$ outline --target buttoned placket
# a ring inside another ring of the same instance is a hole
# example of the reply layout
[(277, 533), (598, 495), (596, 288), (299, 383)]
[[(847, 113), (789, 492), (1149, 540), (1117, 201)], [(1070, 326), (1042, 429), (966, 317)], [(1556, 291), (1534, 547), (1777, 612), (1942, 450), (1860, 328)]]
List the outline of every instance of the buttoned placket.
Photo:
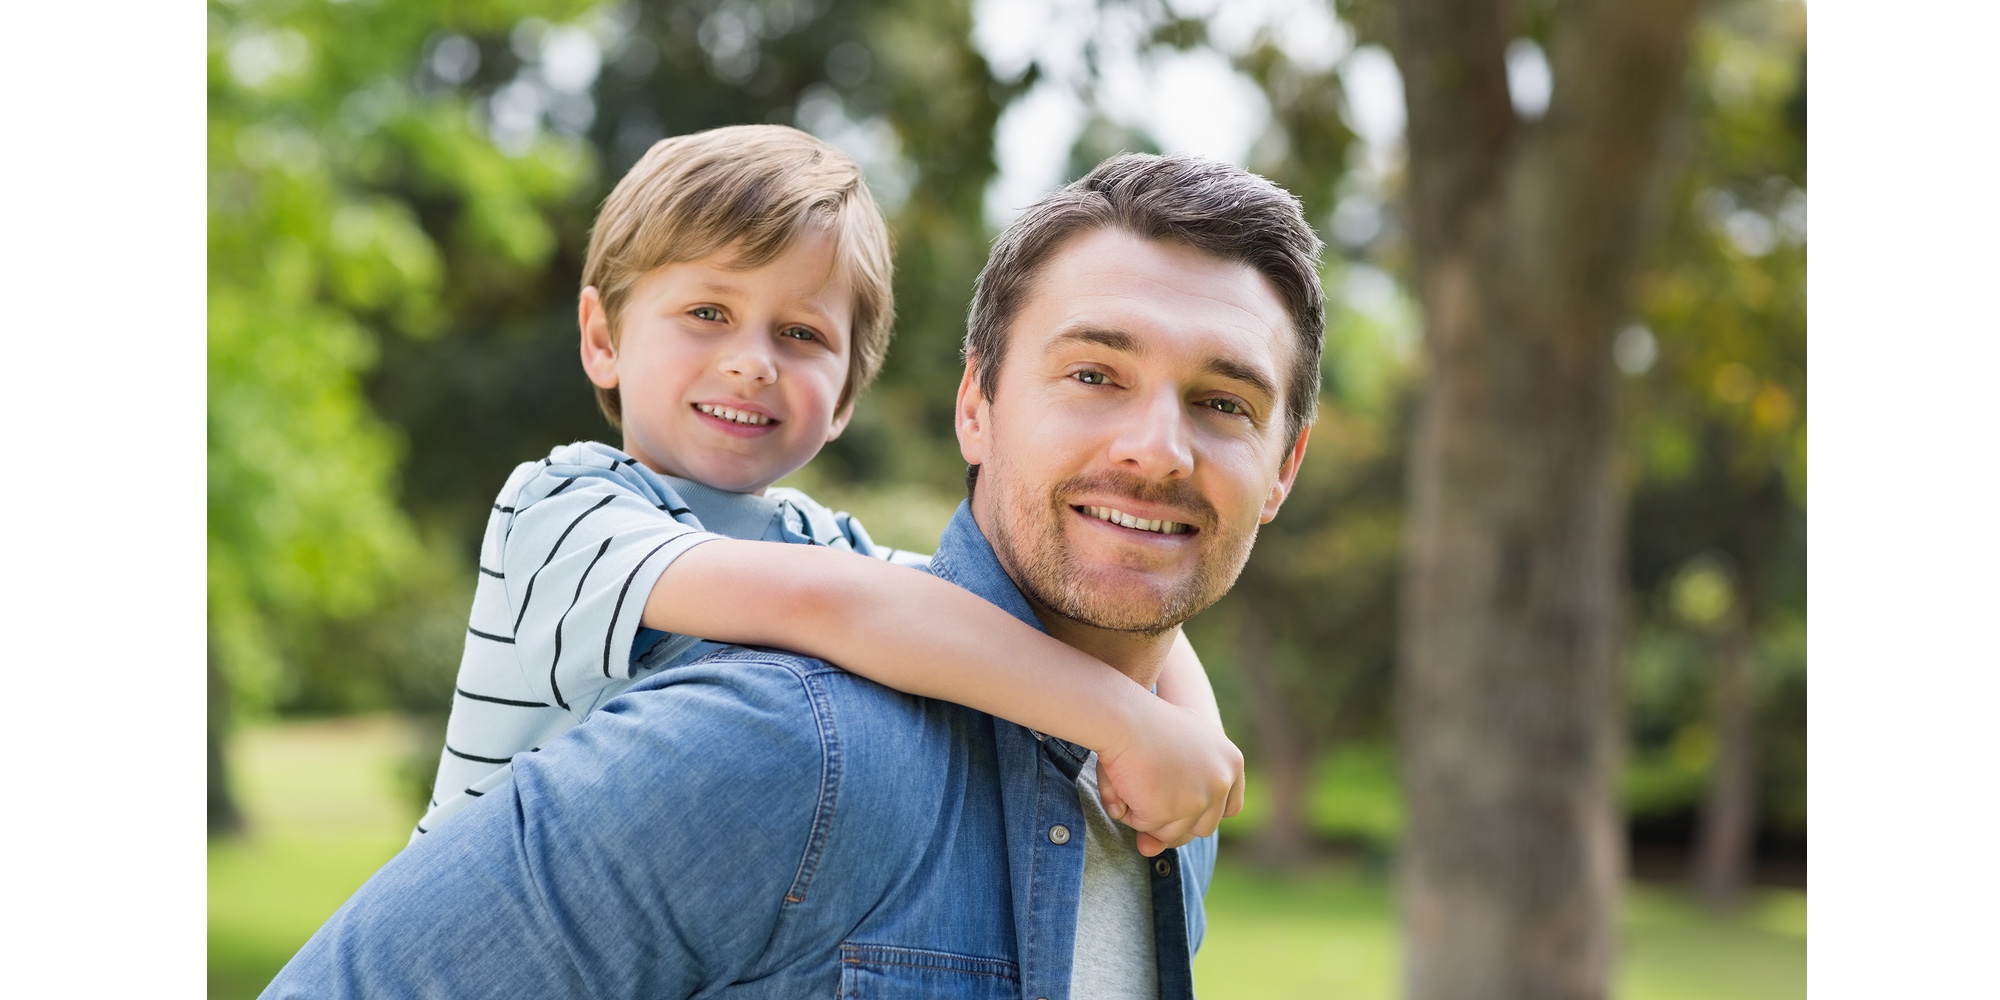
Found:
[[(1024, 995), (1039, 1000), (1059, 1000), (1068, 996), (1073, 969), (1076, 918), (1081, 902), (1084, 822), (1076, 782), (1089, 753), (1081, 747), (1029, 730), (1036, 739), (1040, 766), (1037, 784), (1038, 827), (1042, 835), (1035, 838), (1033, 876), (1030, 882), (1032, 925), (1024, 939), (1020, 965)], [(1162, 1000), (1193, 1000), (1193, 990), (1181, 852), (1175, 847), (1149, 860), (1156, 963)], [(1050, 891), (1055, 885), (1067, 888), (1065, 892)], [(1059, 957), (1056, 961), (1030, 960)]]

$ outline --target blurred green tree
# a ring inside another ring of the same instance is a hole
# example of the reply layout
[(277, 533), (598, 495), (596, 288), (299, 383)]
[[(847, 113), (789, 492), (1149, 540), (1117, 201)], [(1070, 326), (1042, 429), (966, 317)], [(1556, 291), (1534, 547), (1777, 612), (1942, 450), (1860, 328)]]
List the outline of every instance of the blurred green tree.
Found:
[[(1625, 402), (1635, 490), (1631, 528), (1632, 576), (1641, 616), (1635, 641), (1670, 644), (1684, 638), (1699, 655), (1680, 658), (1681, 689), (1702, 694), (1634, 746), (1641, 756), (1675, 741), (1711, 747), (1691, 866), (1697, 887), (1711, 906), (1728, 907), (1741, 899), (1751, 874), (1755, 833), (1770, 793), (1803, 788), (1803, 731), (1760, 734), (1762, 693), (1782, 690), (1789, 701), (1803, 702), (1803, 649), (1788, 637), (1804, 629), (1806, 327), (1804, 9), (1793, 4), (1735, 3), (1717, 7), (1695, 35), (1693, 92), (1675, 146), (1680, 164), (1664, 238), (1638, 281), (1639, 322), (1618, 334), (1615, 359), (1632, 379)], [(1802, 832), (1803, 809), (1785, 818)]]
[[(424, 73), (448, 58), (433, 37), (449, 25), (494, 30), (550, 3), (481, 2), (440, 7), (247, 1), (211, 4), (208, 11), (209, 187), (208, 377), (209, 817), (211, 831), (232, 830), (242, 822), (227, 786), (226, 738), (231, 717), (270, 708), (297, 676), (304, 634), (321, 623), (359, 616), (419, 577), (423, 543), (398, 503), (396, 483), (403, 438), (376, 416), (362, 392), (360, 377), (375, 362), (384, 336), (429, 337), (444, 323), (447, 287), (465, 276), (447, 267), (451, 249), (478, 254), (500, 275), (537, 266), (552, 246), (544, 209), (588, 174), (588, 150), (538, 135), (512, 154), (496, 149), (462, 99), (427, 86)], [(428, 228), (414, 190), (459, 208), (449, 226)]]

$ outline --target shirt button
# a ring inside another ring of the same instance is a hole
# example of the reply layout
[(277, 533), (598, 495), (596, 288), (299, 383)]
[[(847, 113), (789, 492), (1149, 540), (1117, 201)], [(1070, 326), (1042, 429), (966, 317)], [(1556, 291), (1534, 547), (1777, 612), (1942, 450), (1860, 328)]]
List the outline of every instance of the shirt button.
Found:
[(1171, 874), (1172, 870), (1171, 862), (1164, 858), (1159, 858), (1155, 860), (1153, 867), (1156, 874), (1161, 877), (1165, 877)]
[(1057, 824), (1049, 828), (1048, 837), (1051, 842), (1057, 845), (1063, 845), (1069, 842), (1071, 835), (1070, 831), (1065, 825)]

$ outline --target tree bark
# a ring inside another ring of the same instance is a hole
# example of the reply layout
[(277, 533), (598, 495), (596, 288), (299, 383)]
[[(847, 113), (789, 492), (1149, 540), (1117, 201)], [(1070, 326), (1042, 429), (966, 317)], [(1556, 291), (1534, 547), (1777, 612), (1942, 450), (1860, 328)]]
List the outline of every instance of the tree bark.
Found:
[(1731, 910), (1740, 903), (1751, 877), (1757, 802), (1756, 789), (1755, 703), (1752, 670), (1752, 631), (1744, 600), (1739, 596), (1718, 644), (1713, 709), (1718, 751), (1705, 798), (1695, 848), (1694, 880), (1698, 895), (1713, 910)]
[(1656, 185), (1663, 127), (1679, 97), (1695, 0), (1626, 3), (1580, 0), (1560, 6), (1549, 49), (1556, 90), (1541, 124), (1520, 123), (1509, 101), (1503, 58), (1517, 21), (1509, 4), (1401, 0), (1392, 27), (1408, 105), (1409, 211), (1430, 368), (1419, 406), (1410, 470), (1398, 701), (1400, 757), (1409, 818), (1399, 862), (1409, 996), (1418, 1000), (1596, 1000), (1608, 994), (1624, 860), (1613, 791), (1622, 739), (1616, 672), (1624, 501), (1614, 473), (1616, 377), (1610, 343), (1630, 311), (1628, 287), (1647, 222), (1646, 198)]
[(211, 649), (207, 661), (206, 778), (207, 830), (210, 837), (240, 833), (244, 827), (243, 817), (232, 793), (225, 753), (225, 734), (227, 726), (227, 691)]
[(1290, 710), (1274, 673), (1269, 622), (1248, 605), (1238, 613), (1236, 655), (1249, 696), (1247, 700), (1253, 719), (1252, 737), (1264, 784), (1256, 793), (1272, 804), (1269, 821), (1250, 845), (1252, 854), (1261, 863), (1276, 867), (1296, 866), (1307, 857), (1309, 840), (1305, 808), (1313, 746)]

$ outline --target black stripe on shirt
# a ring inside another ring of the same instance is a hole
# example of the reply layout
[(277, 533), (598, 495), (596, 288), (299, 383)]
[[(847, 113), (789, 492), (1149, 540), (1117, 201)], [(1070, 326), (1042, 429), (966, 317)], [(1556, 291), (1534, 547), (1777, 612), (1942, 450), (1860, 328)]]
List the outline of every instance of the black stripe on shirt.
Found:
[(570, 605), (559, 619), (554, 631), (554, 651), (550, 674), (551, 687), (559, 706), (568, 711), (570, 707), (562, 697), (557, 680), (557, 673), (560, 663), (562, 644), (562, 628), (568, 615), (574, 608), (579, 600), (589, 573), (601, 559), (611, 544), (613, 537), (607, 537), (602, 542), (596, 554), (580, 576)]
[(566, 479), (553, 490), (546, 494), (543, 499), (549, 498), (561, 493), (576, 481), (577, 476)]
[(666, 504), (660, 504), (655, 506), (660, 510), (668, 512), (670, 516), (678, 517), (683, 514), (691, 513), (690, 509), (685, 507), (673, 508)]
[(576, 517), (559, 537), (542, 564), (528, 582), (514, 628), (518, 634), (533, 595), (535, 583), (540, 571), (548, 566), (560, 551), (569, 534), (588, 516), (612, 502), (615, 496), (605, 496), (596, 504)]
[(516, 707), (535, 708), (543, 708), (550, 707), (544, 702), (540, 702), (509, 699), (486, 695), (472, 693), (458, 687), (455, 694), (473, 700)]
[(469, 754), (458, 750), (446, 743), (445, 747), (446, 751), (460, 758), (482, 763), (497, 764), (506, 764), (510, 762), (510, 758), (492, 758)]
[(509, 506), (504, 506), (498, 503), (496, 503), (492, 505), (492, 510), (503, 513), (510, 514), (515, 512), (516, 508)]
[(474, 788), (469, 787), (464, 790), (464, 794), (465, 794), (475, 797), (481, 797), (486, 793), (474, 789)]
[(483, 632), (474, 628), (468, 627), (468, 632), (473, 635), (496, 642), (511, 644), (515, 643), (515, 638)]
[(504, 575), (501, 571), (489, 568), (481, 565), (478, 570), (485, 575), (500, 579), (504, 579)]
[(621, 588), (607, 632), (604, 645), (603, 676), (610, 679), (609, 663), (613, 642), (617, 631), (623, 604), (633, 582), (641, 568), (649, 561), (652, 556), (666, 546), (670, 542), (662, 542), (638, 561)]

